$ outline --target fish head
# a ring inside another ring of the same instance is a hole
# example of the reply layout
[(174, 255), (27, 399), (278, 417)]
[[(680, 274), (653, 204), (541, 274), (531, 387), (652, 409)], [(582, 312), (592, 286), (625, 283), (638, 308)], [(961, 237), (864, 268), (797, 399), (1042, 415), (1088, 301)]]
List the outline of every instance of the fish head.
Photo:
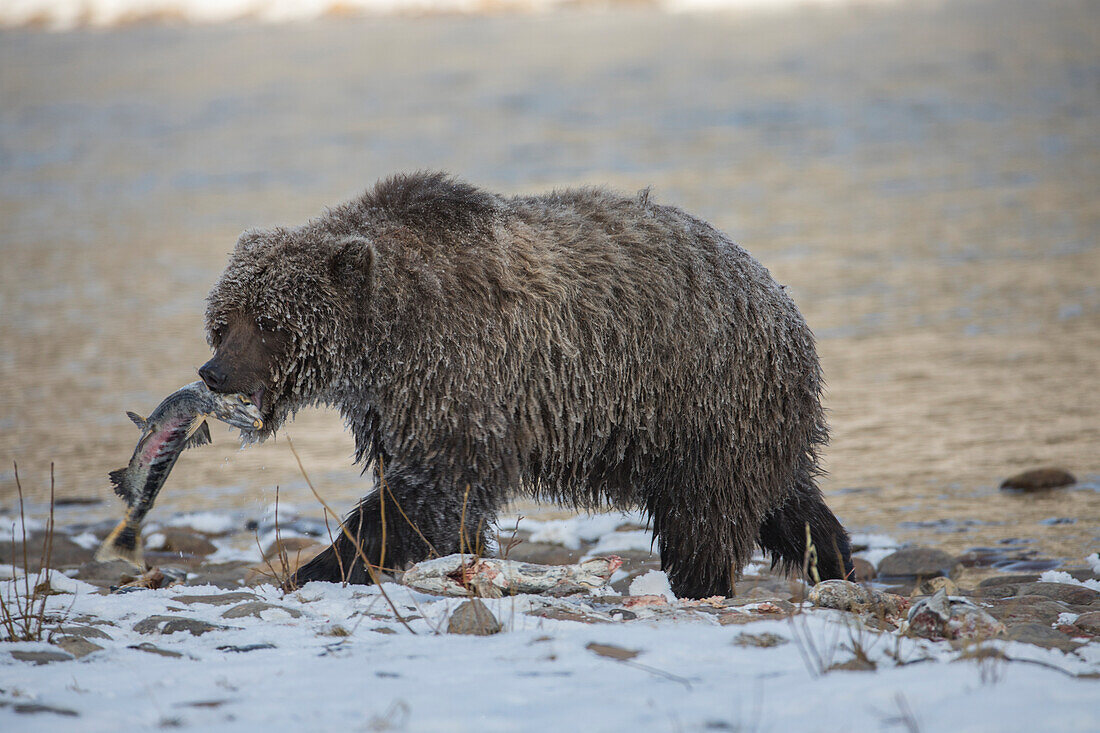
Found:
[(213, 404), (211, 414), (216, 418), (244, 432), (261, 431), (265, 423), (259, 407), (254, 403), (250, 395), (239, 393), (222, 394), (214, 393), (211, 397)]

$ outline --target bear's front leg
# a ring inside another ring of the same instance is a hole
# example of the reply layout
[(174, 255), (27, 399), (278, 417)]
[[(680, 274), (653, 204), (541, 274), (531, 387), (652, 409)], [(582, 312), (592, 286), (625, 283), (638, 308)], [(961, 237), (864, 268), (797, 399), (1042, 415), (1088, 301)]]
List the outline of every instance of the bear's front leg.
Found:
[(495, 519), (498, 502), (494, 497), (497, 493), (480, 486), (440, 487), (437, 483), (409, 478), (405, 472), (388, 470), (385, 484), (378, 482), (378, 490), (364, 498), (346, 518), (333, 544), (299, 569), (289, 585), (299, 587), (312, 580), (366, 584), (374, 582), (363, 560), (385, 572), (401, 571), (409, 564), (428, 558), (461, 552), (476, 553), (483, 551), (488, 527)]

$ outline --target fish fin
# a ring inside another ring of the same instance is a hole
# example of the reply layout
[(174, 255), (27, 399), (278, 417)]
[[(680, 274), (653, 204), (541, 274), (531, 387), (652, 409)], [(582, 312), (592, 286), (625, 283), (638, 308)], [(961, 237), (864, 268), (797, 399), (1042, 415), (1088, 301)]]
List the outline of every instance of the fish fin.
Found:
[(114, 490), (117, 495), (126, 500), (130, 500), (131, 492), (126, 483), (126, 477), (128, 470), (128, 466), (111, 471), (108, 475), (114, 487)]
[(127, 410), (126, 415), (139, 429), (144, 430), (147, 424), (147, 420), (136, 413)]
[(204, 419), (195, 430), (187, 441), (184, 447), (189, 448), (196, 447), (212, 443), (212, 439), (210, 433), (208, 424)]
[(108, 562), (114, 560), (122, 560), (140, 569), (144, 569), (143, 545), (139, 524), (133, 523), (128, 518), (121, 521), (106, 538), (96, 553), (94, 559), (99, 562)]

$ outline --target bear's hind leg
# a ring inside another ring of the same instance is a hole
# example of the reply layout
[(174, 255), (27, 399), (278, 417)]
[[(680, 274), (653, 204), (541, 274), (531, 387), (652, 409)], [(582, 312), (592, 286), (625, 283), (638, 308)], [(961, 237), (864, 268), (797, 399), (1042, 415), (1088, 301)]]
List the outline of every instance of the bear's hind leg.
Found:
[(850, 541), (847, 533), (825, 502), (820, 491), (811, 479), (805, 478), (797, 482), (795, 489), (785, 503), (766, 515), (760, 527), (759, 542), (762, 549), (772, 555), (773, 565), (778, 565), (788, 572), (802, 574), (806, 558), (806, 527), (808, 523), (812, 542), (816, 550), (816, 567), (818, 578), (813, 578), (811, 568), (805, 568), (809, 581), (848, 578), (852, 570)]

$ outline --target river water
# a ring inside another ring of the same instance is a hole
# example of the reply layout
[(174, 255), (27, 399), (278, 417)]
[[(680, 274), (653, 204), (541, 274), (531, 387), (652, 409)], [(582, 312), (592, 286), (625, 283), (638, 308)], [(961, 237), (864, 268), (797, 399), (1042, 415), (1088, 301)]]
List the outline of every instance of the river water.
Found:
[[(63, 519), (118, 516), (105, 473), (127, 461), (137, 435), (124, 410), (149, 411), (209, 357), (201, 329), (204, 297), (243, 228), (298, 223), (394, 171), (437, 167), (501, 192), (537, 192), (557, 186), (603, 183), (629, 192), (651, 185), (653, 199), (682, 206), (722, 227), (788, 284), (821, 342), (833, 436), (824, 488), (846, 525), (958, 551), (1020, 540), (1034, 553), (1077, 561), (1100, 546), (1100, 12), (1096, 2), (909, 2), (754, 14), (674, 15), (651, 9), (411, 18), (330, 18), (302, 24), (140, 25), (68, 32), (0, 30), (0, 512), (15, 506), (15, 461), (32, 510), (40, 513), (54, 463), (58, 497), (105, 500), (62, 509)], [(317, 512), (285, 439), (238, 452), (233, 436), (217, 427), (214, 446), (184, 455), (161, 497), (156, 513), (212, 508), (260, 513), (280, 486), (281, 501)], [(338, 414), (306, 411), (286, 429), (325, 499), (344, 508), (366, 491)], [(1002, 477), (1036, 465), (1062, 465), (1083, 480), (1078, 487), (1037, 497), (998, 492)]]

